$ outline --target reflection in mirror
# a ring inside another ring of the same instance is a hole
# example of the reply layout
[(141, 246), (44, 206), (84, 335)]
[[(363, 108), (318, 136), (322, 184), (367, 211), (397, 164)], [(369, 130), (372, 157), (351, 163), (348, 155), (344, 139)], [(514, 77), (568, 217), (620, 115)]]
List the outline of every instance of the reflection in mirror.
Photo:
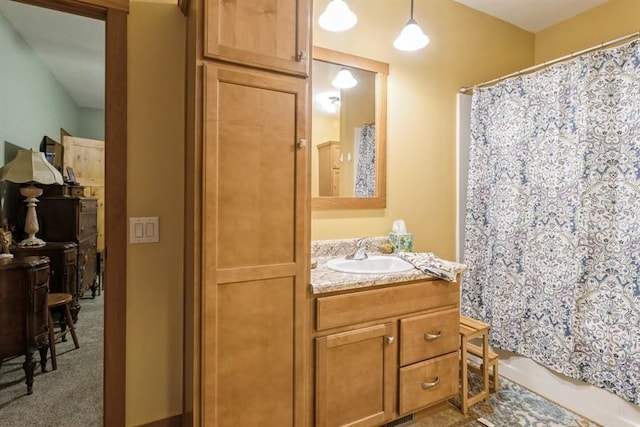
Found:
[(313, 209), (362, 208), (384, 208), (386, 204), (386, 78), (388, 74), (388, 64), (314, 46), (312, 77), (312, 205)]

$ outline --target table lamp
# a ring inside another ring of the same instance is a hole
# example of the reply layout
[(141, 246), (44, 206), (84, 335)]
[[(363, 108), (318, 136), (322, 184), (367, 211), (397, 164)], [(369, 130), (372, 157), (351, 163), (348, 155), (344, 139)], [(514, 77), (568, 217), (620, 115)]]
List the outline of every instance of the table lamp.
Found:
[(42, 194), (43, 190), (33, 185), (36, 184), (63, 184), (63, 177), (45, 158), (44, 153), (31, 150), (19, 150), (14, 160), (5, 165), (0, 173), (0, 181), (7, 181), (20, 184), (25, 183), (29, 183), (29, 185), (20, 188), (21, 195), (25, 197), (25, 201), (27, 208), (24, 230), (28, 237), (18, 244), (18, 246), (25, 247), (40, 247), (45, 245), (44, 241), (34, 235), (40, 230), (36, 213), (37, 198)]

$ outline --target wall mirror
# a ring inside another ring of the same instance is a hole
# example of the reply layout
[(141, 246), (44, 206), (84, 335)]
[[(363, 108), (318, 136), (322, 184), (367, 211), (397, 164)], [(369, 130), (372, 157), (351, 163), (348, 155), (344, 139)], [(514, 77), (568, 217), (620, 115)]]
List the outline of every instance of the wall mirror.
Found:
[(312, 87), (312, 167), (311, 192), (313, 209), (373, 209), (386, 207), (386, 82), (388, 74), (388, 64), (319, 47), (313, 47)]

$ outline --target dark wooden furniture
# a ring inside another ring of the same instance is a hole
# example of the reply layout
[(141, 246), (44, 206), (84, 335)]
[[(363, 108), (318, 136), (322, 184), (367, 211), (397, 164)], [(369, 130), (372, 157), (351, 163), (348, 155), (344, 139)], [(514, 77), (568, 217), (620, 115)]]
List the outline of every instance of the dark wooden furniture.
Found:
[[(76, 333), (74, 321), (71, 314), (69, 306), (73, 299), (72, 295), (67, 293), (49, 293), (47, 297), (48, 310), (49, 346), (51, 352), (52, 370), (57, 370), (57, 359), (55, 346), (58, 339), (62, 338), (64, 340), (67, 333), (71, 333), (76, 350), (80, 347)], [(58, 308), (63, 308), (64, 323), (59, 332), (55, 332), (55, 324), (53, 316), (53, 311)]]
[(78, 262), (77, 266), (78, 276), (78, 298), (82, 297), (87, 290), (91, 289), (93, 298), (97, 291), (97, 199), (93, 198), (62, 196), (41, 196), (37, 209), (41, 232), (39, 236), (47, 242), (74, 242), (78, 244)]
[(67, 293), (73, 296), (70, 308), (73, 320), (76, 321), (81, 307), (79, 303), (78, 280), (78, 253), (77, 244), (73, 242), (48, 242), (44, 247), (28, 247), (22, 248), (16, 245), (10, 247), (10, 251), (17, 257), (32, 256), (45, 256), (49, 258), (51, 276), (49, 282), (49, 292), (56, 293)]
[(48, 309), (47, 302), (49, 275), (49, 260), (45, 257), (31, 257), (19, 258), (0, 258), (0, 363), (6, 358), (14, 356), (25, 355), (23, 366), (26, 376), (27, 394), (32, 394), (33, 378), (35, 363), (32, 355), (37, 348), (40, 353), (40, 361), (42, 372), (46, 370), (46, 355), (48, 347)]

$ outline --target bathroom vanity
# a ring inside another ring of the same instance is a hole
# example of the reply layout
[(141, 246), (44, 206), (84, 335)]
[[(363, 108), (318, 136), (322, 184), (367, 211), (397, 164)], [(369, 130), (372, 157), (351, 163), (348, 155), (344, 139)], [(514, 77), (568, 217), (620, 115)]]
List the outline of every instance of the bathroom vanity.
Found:
[(311, 275), (311, 312), (313, 317), (312, 352), (315, 358), (315, 426), (377, 426), (419, 411), (447, 400), (458, 394), (459, 360), (459, 310), (460, 290), (459, 283), (440, 280), (416, 270), (390, 275), (337, 273), (328, 269), (325, 264), (330, 257), (321, 257)]

